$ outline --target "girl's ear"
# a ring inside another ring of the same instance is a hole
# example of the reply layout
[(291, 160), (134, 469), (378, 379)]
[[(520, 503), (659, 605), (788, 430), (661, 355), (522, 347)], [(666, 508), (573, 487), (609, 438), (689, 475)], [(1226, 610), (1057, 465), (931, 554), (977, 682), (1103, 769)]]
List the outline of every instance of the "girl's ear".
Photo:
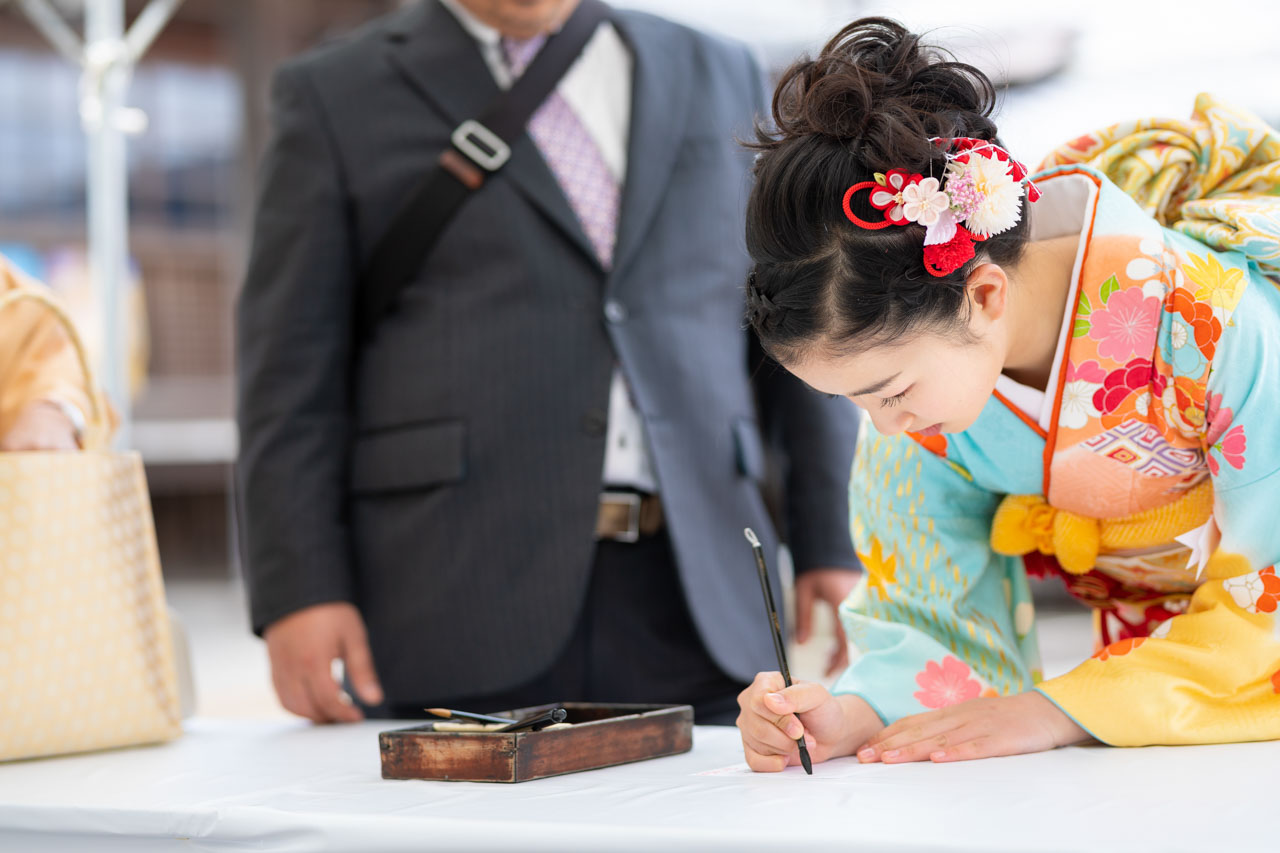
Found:
[(973, 269), (966, 280), (966, 294), (970, 304), (970, 326), (976, 333), (1004, 317), (1008, 307), (1009, 279), (1002, 267), (989, 262), (980, 264)]

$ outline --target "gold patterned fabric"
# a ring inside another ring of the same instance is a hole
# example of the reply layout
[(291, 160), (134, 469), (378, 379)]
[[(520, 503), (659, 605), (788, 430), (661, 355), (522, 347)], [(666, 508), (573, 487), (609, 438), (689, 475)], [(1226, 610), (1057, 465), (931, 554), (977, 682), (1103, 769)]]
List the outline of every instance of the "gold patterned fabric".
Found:
[(1086, 164), (1103, 173), (1159, 222), (1220, 251), (1240, 251), (1271, 276), (1280, 275), (1280, 140), (1280, 134), (1252, 113), (1202, 92), (1196, 99), (1190, 119), (1148, 118), (1120, 123), (1080, 136), (1054, 150), (1041, 165), (1041, 170), (1065, 164)]

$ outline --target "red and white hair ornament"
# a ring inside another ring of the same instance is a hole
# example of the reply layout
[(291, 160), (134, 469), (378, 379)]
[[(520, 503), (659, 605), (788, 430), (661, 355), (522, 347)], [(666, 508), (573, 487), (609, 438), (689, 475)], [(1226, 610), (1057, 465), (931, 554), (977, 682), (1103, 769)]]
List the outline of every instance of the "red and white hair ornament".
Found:
[[(943, 148), (948, 162), (941, 179), (896, 169), (874, 174), (874, 181), (864, 181), (848, 187), (843, 199), (843, 210), (848, 220), (865, 229), (878, 230), (894, 225), (919, 224), (925, 226), (924, 253), (925, 268), (937, 278), (954, 272), (975, 256), (974, 244), (1013, 227), (1020, 221), (1023, 193), (1032, 202), (1039, 200), (1040, 192), (1028, 178), (1027, 168), (994, 142), (964, 137), (950, 139), (934, 138), (930, 140)], [(850, 203), (854, 193), (869, 189), (869, 204), (884, 212), (884, 219), (872, 222), (853, 214)]]

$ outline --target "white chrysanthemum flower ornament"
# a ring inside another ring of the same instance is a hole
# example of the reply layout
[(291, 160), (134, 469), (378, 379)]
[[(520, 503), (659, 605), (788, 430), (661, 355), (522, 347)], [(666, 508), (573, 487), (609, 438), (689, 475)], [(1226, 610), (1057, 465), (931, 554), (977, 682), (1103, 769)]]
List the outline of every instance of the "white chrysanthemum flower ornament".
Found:
[(948, 181), (959, 179), (971, 184), (978, 199), (971, 212), (964, 218), (966, 226), (976, 236), (986, 237), (1003, 232), (1015, 226), (1021, 218), (1022, 184), (1012, 176), (1010, 164), (995, 157), (972, 150), (964, 162), (957, 160), (947, 165)]

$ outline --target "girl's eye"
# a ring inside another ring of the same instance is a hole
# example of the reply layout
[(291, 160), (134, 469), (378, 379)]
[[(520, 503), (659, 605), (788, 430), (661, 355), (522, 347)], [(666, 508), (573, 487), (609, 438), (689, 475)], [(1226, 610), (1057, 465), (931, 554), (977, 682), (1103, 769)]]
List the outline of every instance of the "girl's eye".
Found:
[(905, 397), (910, 389), (909, 388), (894, 397), (882, 399), (881, 404), (882, 407), (890, 407), (898, 405)]

